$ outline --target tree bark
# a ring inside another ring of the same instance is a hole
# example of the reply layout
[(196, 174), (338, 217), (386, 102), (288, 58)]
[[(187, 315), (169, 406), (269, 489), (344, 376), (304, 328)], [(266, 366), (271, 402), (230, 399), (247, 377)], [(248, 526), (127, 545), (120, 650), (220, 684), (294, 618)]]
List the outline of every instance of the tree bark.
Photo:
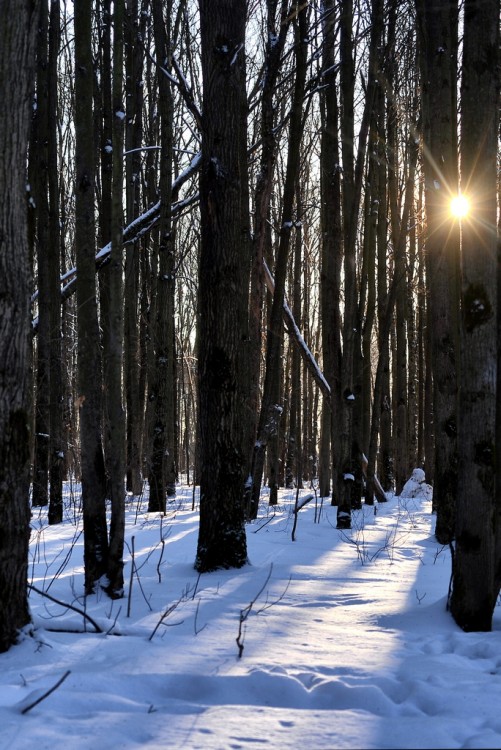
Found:
[(322, 127), (320, 161), (320, 198), (321, 202), (320, 217), (322, 233), (320, 284), (320, 302), (322, 333), (322, 344), (324, 373), (331, 390), (331, 404), (324, 398), (322, 408), (322, 454), (328, 457), (328, 463), (320, 462), (322, 497), (328, 497), (332, 488), (332, 501), (334, 505), (337, 496), (335, 476), (340, 453), (338, 421), (341, 410), (341, 312), (340, 308), (341, 292), (341, 271), (343, 252), (341, 222), (341, 172), (339, 160), (339, 112), (336, 82), (335, 51), (336, 33), (335, 0), (329, 0), (324, 4), (325, 10), (322, 32), (322, 60), (324, 88), (322, 98)]
[[(285, 473), (285, 487), (291, 489), (295, 487), (302, 487), (302, 462), (300, 458), (302, 449), (300, 400), (301, 402), (301, 359), (297, 348), (293, 346), (291, 352), (291, 371), (290, 384), (289, 411)], [(293, 315), (297, 325), (301, 326), (301, 273), (302, 251), (302, 234), (298, 231), (295, 238), (294, 247), (293, 309)]]
[(416, 0), (419, 33), (424, 145), (425, 204), (426, 212), (426, 275), (429, 294), (429, 324), (430, 328), (435, 436), (434, 471), (434, 505), (437, 515), (435, 533), (438, 543), (448, 544), (455, 536), (455, 511), (457, 491), (457, 399), (458, 387), (457, 368), (459, 289), (459, 226), (450, 216), (450, 198), (457, 193), (458, 182), (457, 151), (457, 0)]
[[(290, 23), (288, 16), (289, 7), (287, 0), (280, 0), (280, 16), (277, 24), (276, 20), (278, 0), (267, 0), (267, 33), (265, 70), (261, 100), (260, 135), (262, 144), (260, 160), (260, 167), (256, 182), (254, 201), (256, 208), (253, 231), (249, 321), (249, 428), (248, 432), (249, 448), (249, 472), (251, 472), (259, 418), (261, 359), (263, 340), (263, 308), (266, 291), (263, 264), (266, 254), (265, 250), (270, 240), (269, 220), (270, 216), (270, 203), (274, 182), (275, 163), (277, 154), (276, 119), (276, 108), (275, 101), (277, 82), (283, 60), (283, 51)], [(250, 495), (252, 487), (250, 481), (246, 487), (246, 504), (249, 508), (251, 503)]]
[(0, 652), (6, 651), (15, 643), (21, 629), (30, 622), (27, 584), (28, 550), (30, 531), (29, 478), (30, 446), (30, 342), (29, 306), (30, 280), (26, 193), (26, 164), (34, 79), (35, 33), (38, 23), (38, 4), (29, 0), (0, 0), (0, 94), (2, 105), (0, 112), (0, 259), (0, 532), (2, 540), (0, 547)]
[(241, 567), (247, 562), (247, 547), (244, 520), (244, 486), (248, 457), (246, 437), (244, 433), (248, 336), (248, 295), (251, 259), (248, 203), (245, 46), (246, 0), (222, 0), (216, 4), (208, 0), (199, 0), (201, 31), (203, 94), (202, 164), (200, 182), (201, 212), (201, 251), (199, 275), (199, 398), (200, 450), (200, 522), (195, 568), (201, 572), (222, 568)]
[[(124, 313), (124, 379), (126, 402), (126, 436), (127, 456), (126, 460), (127, 488), (134, 495), (140, 495), (143, 487), (141, 455), (143, 443), (144, 405), (140, 390), (140, 374), (139, 303), (140, 277), (139, 248), (136, 242), (126, 247), (124, 295), (127, 302)], [(141, 152), (133, 150), (141, 146), (143, 129), (142, 120), (143, 90), (142, 82), (143, 58), (140, 42), (144, 31), (140, 25), (138, 0), (132, 0), (127, 8), (126, 39), (126, 79), (127, 115), (125, 134), (126, 157), (125, 161), (126, 181), (126, 223), (130, 224), (140, 214), (140, 188)], [(144, 25), (144, 13), (141, 18)]]
[(111, 255), (109, 269), (108, 341), (105, 350), (104, 368), (107, 397), (107, 418), (105, 423), (109, 433), (107, 442), (109, 453), (108, 457), (111, 510), (107, 574), (108, 581), (106, 590), (113, 599), (123, 596), (124, 581), (123, 574), (123, 559), (125, 524), (125, 417), (122, 395), (123, 353), (123, 274), (122, 270), (123, 240), (123, 137), (125, 113), (122, 96), (125, 5), (124, 0), (115, 0), (114, 7), (112, 100), (113, 107), (112, 138), (113, 155), (112, 178)]
[(343, 529), (350, 528), (352, 503), (361, 504), (362, 485), (360, 431), (361, 388), (358, 379), (361, 354), (361, 332), (357, 320), (358, 291), (356, 261), (356, 240), (369, 127), (373, 114), (376, 93), (374, 72), (382, 18), (381, 9), (381, 0), (374, 0), (372, 9), (373, 23), (370, 40), (369, 59), (370, 74), (358, 140), (358, 147), (355, 164), (354, 140), (355, 124), (354, 116), (355, 70), (353, 28), (353, 0), (343, 0), (341, 6), (340, 29), (340, 83), (342, 112), (341, 127), (343, 177), (342, 194), (344, 254), (344, 295), (343, 348), (341, 375), (341, 406), (339, 422), (340, 436), (340, 455), (337, 470), (337, 528)]
[[(176, 368), (174, 310), (175, 278), (175, 248), (171, 209), (172, 184), (173, 104), (171, 85), (163, 70), (158, 68), (159, 93), (161, 158), (160, 169), (160, 199), (161, 203), (156, 285), (155, 316), (152, 322), (152, 335), (154, 352), (153, 365), (150, 375), (149, 401), (152, 412), (150, 445), (151, 453), (148, 478), (150, 490), (148, 511), (165, 513), (167, 496), (174, 496), (177, 476), (175, 441), (176, 419)], [(166, 30), (161, 0), (153, 0), (153, 10), (156, 56), (159, 64), (169, 67), (170, 24), (171, 4), (167, 8), (168, 29)]]
[(464, 10), (463, 71), (461, 89), (461, 183), (463, 192), (471, 201), (470, 215), (462, 225), (462, 266), (460, 350), (461, 382), (459, 400), (457, 517), (451, 612), (457, 624), (465, 631), (490, 631), (499, 589), (500, 563), (496, 546), (496, 523), (498, 519), (499, 488), (496, 489), (496, 447), (497, 323), (497, 298), (496, 281), (498, 244), (497, 229), (497, 184), (496, 161), (499, 131), (499, 0), (486, 0), (482, 3), (466, 0)]
[(35, 428), (32, 502), (34, 506), (48, 506), (48, 482), (50, 427), (50, 339), (49, 262), (49, 207), (48, 184), (48, 13), (47, 0), (43, 0), (40, 4), (40, 9), (37, 38), (36, 108), (33, 123), (35, 132), (34, 147), (30, 156), (35, 162), (33, 193), (36, 206), (36, 249), (38, 292), (38, 329), (36, 365)]
[(92, 22), (92, 0), (75, 0), (75, 128), (76, 150), (75, 223), (75, 242), (78, 272), (77, 283), (78, 375), (78, 400), (80, 415), (80, 431), (84, 544), (85, 588), (87, 594), (93, 593), (99, 580), (107, 571), (108, 546), (105, 505), (106, 481), (102, 443), (102, 410), (101, 406), (102, 370), (96, 294), (94, 193), (95, 187), (95, 166), (93, 100), (93, 76), (91, 36)]
[(307, 5), (299, 7), (294, 21), (296, 46), (296, 72), (289, 130), (289, 142), (279, 238), (279, 242), (275, 264), (275, 286), (267, 336), (265, 376), (257, 436), (252, 465), (252, 489), (248, 514), (250, 518), (255, 518), (257, 514), (266, 448), (269, 441), (277, 431), (282, 411), (280, 395), (280, 364), (283, 341), (282, 319), (291, 231), (294, 225), (293, 216), (295, 186), (299, 168), (304, 90), (306, 77)]
[(60, 25), (60, 0), (51, 0), (50, 11), (48, 73), (48, 148), (49, 230), (48, 256), (49, 274), (48, 278), (49, 290), (50, 346), (49, 354), (50, 364), (50, 421), (49, 462), (49, 504), (48, 521), (50, 525), (60, 523), (63, 517), (63, 484), (66, 449), (63, 426), (63, 400), (62, 325), (62, 316), (60, 300), (61, 239), (60, 218), (59, 181), (57, 134), (58, 102), (57, 71), (61, 32)]

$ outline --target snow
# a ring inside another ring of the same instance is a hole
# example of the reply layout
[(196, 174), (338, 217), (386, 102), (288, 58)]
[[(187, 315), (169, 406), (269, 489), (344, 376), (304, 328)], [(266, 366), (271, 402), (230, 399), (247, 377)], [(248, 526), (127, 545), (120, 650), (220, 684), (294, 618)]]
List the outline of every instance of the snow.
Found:
[[(64, 524), (48, 527), (46, 509), (33, 508), (29, 582), (73, 610), (31, 591), (30, 602), (35, 629), (0, 658), (0, 749), (5, 750), (114, 750), (176, 748), (219, 750), (227, 748), (488, 748), (501, 747), (501, 608), (496, 608), (493, 633), (462, 633), (445, 608), (450, 574), (450, 550), (436, 543), (431, 503), (424, 477), (414, 476), (412, 497), (388, 495), (388, 502), (354, 512), (352, 530), (336, 531), (336, 507), (316, 496), (298, 513), (294, 543), (291, 538), (297, 491), (279, 491), (280, 505), (269, 508), (264, 490), (257, 520), (247, 525), (249, 564), (238, 570), (223, 570), (199, 576), (193, 568), (198, 534), (198, 512), (192, 486), (180, 485), (165, 517), (146, 512), (148, 498), (127, 496), (126, 598), (113, 602), (102, 592), (83, 600), (82, 535), (78, 486), (66, 487)], [(103, 632), (97, 633), (80, 612), (85, 610)], [(299, 492), (299, 498), (315, 491), (311, 487)]]
[(425, 478), (425, 472), (419, 468), (415, 468), (412, 473), (411, 476), (404, 486), (401, 493), (401, 497), (410, 498), (419, 497), (421, 496), (431, 501), (432, 500), (433, 490), (431, 486), (426, 483)]

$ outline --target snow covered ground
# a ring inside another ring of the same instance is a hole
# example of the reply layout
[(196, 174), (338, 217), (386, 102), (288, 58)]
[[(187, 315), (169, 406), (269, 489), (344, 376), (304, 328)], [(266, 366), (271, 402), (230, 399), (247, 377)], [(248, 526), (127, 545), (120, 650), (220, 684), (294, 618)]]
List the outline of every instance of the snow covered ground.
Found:
[(78, 498), (77, 487), (68, 493), (65, 524), (48, 528), (45, 510), (34, 509), (29, 578), (34, 587), (90, 616), (101, 633), (81, 613), (32, 591), (30, 597), (35, 632), (0, 658), (0, 750), (118, 750), (122, 748), (254, 749), (263, 748), (501, 748), (501, 606), (496, 611), (492, 634), (460, 632), (445, 609), (450, 575), (450, 553), (434, 541), (430, 489), (418, 474), (399, 497), (389, 496), (389, 502), (355, 512), (351, 532), (336, 531), (336, 508), (315, 498), (299, 512), (295, 538), (292, 542), (295, 492), (281, 492), (279, 507), (269, 508), (264, 495), (258, 520), (247, 527), (250, 564), (239, 570), (219, 571), (199, 577), (193, 567), (197, 538), (197, 510), (192, 488), (181, 485), (166, 517), (146, 513), (146, 497), (128, 499), (126, 597), (113, 603), (103, 593), (83, 600), (82, 521), (70, 502)]

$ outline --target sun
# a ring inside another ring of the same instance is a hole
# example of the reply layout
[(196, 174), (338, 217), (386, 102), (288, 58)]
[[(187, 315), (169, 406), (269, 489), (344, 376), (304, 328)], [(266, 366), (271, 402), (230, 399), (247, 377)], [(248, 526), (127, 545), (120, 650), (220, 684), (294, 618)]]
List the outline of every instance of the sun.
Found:
[(461, 219), (464, 218), (468, 215), (470, 207), (468, 199), (463, 195), (459, 194), (451, 199), (450, 206), (450, 211), (452, 216), (457, 219)]

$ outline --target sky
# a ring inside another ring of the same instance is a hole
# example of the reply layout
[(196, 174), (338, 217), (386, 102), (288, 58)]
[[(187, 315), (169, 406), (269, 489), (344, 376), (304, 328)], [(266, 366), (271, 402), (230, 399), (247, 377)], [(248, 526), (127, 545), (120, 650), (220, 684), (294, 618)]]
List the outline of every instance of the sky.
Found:
[[(147, 496), (127, 498), (125, 598), (113, 602), (102, 592), (83, 599), (82, 536), (78, 486), (67, 486), (64, 524), (48, 527), (46, 509), (33, 509), (29, 573), (31, 610), (34, 628), (23, 633), (19, 644), (0, 656), (0, 750), (100, 750), (178, 748), (212, 750), (387, 748), (501, 748), (501, 606), (496, 608), (492, 633), (463, 633), (445, 609), (451, 569), (449, 549), (435, 541), (430, 487), (418, 469), (399, 496), (387, 495), (388, 502), (354, 512), (351, 531), (336, 531), (336, 507), (316, 496), (299, 511), (293, 540), (295, 491), (280, 491), (279, 505), (270, 509), (264, 489), (257, 520), (247, 525), (249, 564), (238, 570), (222, 570), (200, 576), (194, 569), (198, 528), (198, 510), (192, 487), (180, 485), (165, 517), (147, 513)], [(60, 604), (36, 593), (43, 590)], [(298, 496), (316, 493), (306, 488)]]

